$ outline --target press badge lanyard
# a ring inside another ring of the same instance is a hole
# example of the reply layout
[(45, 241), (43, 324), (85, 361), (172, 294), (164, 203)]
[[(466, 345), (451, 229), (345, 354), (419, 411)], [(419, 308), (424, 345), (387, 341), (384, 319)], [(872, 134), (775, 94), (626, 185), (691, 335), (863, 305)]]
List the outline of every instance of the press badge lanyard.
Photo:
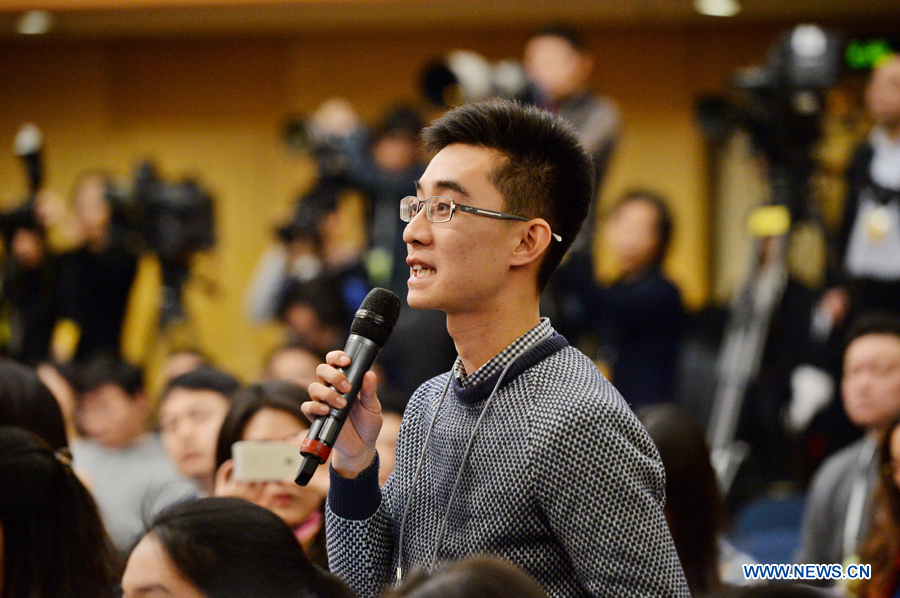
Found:
[[(496, 395), (509, 369), (522, 357), (531, 351), (535, 347), (551, 337), (552, 333), (548, 333), (537, 339), (523, 349), (519, 356), (507, 363), (501, 372), (471, 432), (446, 506), (433, 551), (429, 569), (433, 569), (437, 561), (438, 552), (442, 543), (446, 530), (452, 505), (460, 485), (465, 463), (472, 449), (477, 432)], [(451, 372), (441, 394), (427, 432), (424, 444), (416, 469), (409, 496), (404, 507), (399, 532), (396, 576), (398, 582), (403, 580), (403, 559), (404, 534), (411, 503), (414, 496), (437, 418), (448, 392), (453, 376)]]
[(857, 461), (844, 527), (843, 540), (843, 559), (856, 556), (858, 549), (858, 537), (862, 522), (863, 515), (865, 511), (870, 467), (877, 448), (877, 439), (870, 436), (865, 440)]

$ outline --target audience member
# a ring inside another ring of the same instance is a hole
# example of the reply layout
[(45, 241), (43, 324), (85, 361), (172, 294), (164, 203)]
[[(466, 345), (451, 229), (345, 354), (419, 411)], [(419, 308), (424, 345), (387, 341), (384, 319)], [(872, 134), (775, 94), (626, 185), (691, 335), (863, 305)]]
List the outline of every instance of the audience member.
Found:
[(157, 434), (148, 431), (148, 419), (151, 408), (143, 386), (143, 375), (139, 368), (114, 357), (96, 356), (79, 372), (78, 389), (80, 393), (75, 414), (85, 437), (73, 446), (74, 463), (94, 495), (107, 529), (117, 549), (125, 553), (141, 529), (144, 517), (181, 498), (195, 495), (198, 487), (178, 474), (169, 460)]
[(67, 452), (69, 446), (64, 418), (59, 404), (50, 390), (41, 380), (35, 372), (23, 365), (8, 359), (0, 358), (0, 425), (21, 427), (30, 431), (42, 438), (54, 451), (59, 450)]
[(262, 375), (263, 379), (278, 380), (294, 383), (304, 389), (317, 380), (315, 369), (324, 359), (324, 355), (307, 347), (301, 343), (293, 342), (278, 347), (270, 353), (265, 362)]
[(865, 95), (866, 106), (875, 124), (869, 139), (857, 149), (846, 175), (848, 190), (845, 201), (842, 227), (837, 236), (836, 267), (840, 284), (826, 292), (820, 304), (823, 313), (827, 314), (832, 326), (839, 327), (851, 311), (858, 315), (871, 311), (888, 311), (900, 315), (900, 56), (892, 55), (873, 70)]
[(153, 595), (177, 596), (184, 598), (353, 598), (353, 594), (341, 581), (311, 564), (288, 525), (268, 510), (240, 499), (211, 497), (181, 502), (157, 515), (131, 553), (122, 579), (123, 598), (142, 598)]
[(879, 465), (876, 451), (879, 440), (892, 421), (900, 415), (900, 316), (874, 315), (862, 319), (854, 325), (845, 354), (843, 379), (841, 387), (844, 407), (849, 419), (867, 432), (864, 437), (828, 458), (815, 474), (808, 492), (803, 520), (801, 544), (795, 558), (798, 563), (826, 564), (839, 563), (856, 556), (862, 539), (866, 537), (870, 523), (872, 492), (878, 478)]
[(161, 369), (162, 388), (181, 375), (200, 368), (204, 366), (211, 366), (211, 361), (208, 356), (198, 349), (192, 348), (184, 348), (173, 351), (167, 355)]
[(396, 205), (399, 200), (410, 193), (413, 181), (418, 180), (425, 168), (420, 149), (419, 136), (423, 127), (422, 118), (414, 108), (407, 106), (395, 106), (383, 115), (381, 121), (374, 132), (371, 150), (371, 160), (367, 166), (352, 174), (358, 181), (370, 199), (367, 222), (369, 241), (367, 263), (370, 279), (375, 284), (388, 288), (398, 294), (405, 292), (408, 273), (406, 245), (402, 238), (402, 227), (396, 215)]
[(683, 410), (673, 404), (658, 404), (637, 409), (636, 415), (647, 430), (658, 450), (665, 469), (666, 479), (666, 500), (664, 511), (692, 596), (705, 595), (718, 588), (724, 583), (737, 584), (746, 583), (741, 564), (752, 563), (753, 559), (734, 548), (724, 537), (726, 515), (715, 472), (712, 467), (704, 432)]
[(76, 185), (73, 202), (82, 240), (81, 247), (60, 256), (59, 268), (60, 318), (54, 338), (54, 359), (67, 362), (71, 358), (83, 363), (98, 353), (119, 354), (123, 324), (131, 288), (137, 272), (137, 259), (135, 251), (122, 230), (113, 224), (113, 208), (107, 195), (108, 180), (103, 174), (91, 173), (82, 177)]
[(450, 564), (430, 573), (421, 570), (413, 573), (400, 588), (386, 593), (384, 598), (505, 598), (512, 595), (518, 598), (547, 598), (547, 594), (536, 580), (510, 562), (489, 556), (475, 556)]
[(620, 276), (611, 286), (599, 288), (591, 305), (592, 321), (596, 322), (600, 340), (600, 359), (609, 367), (613, 384), (632, 407), (675, 400), (677, 355), (686, 318), (679, 289), (663, 275), (662, 266), (672, 233), (672, 220), (664, 199), (652, 191), (637, 190), (624, 194), (613, 209), (606, 233), (606, 240), (619, 265)]
[(581, 142), (593, 159), (595, 174), (595, 197), (581, 230), (573, 242), (566, 260), (556, 272), (544, 297), (546, 308), (552, 311), (555, 326), (566, 337), (577, 343), (586, 331), (584, 325), (589, 313), (589, 302), (595, 279), (593, 245), (597, 216), (597, 196), (601, 191), (605, 173), (620, 127), (620, 118), (618, 108), (613, 101), (590, 91), (590, 81), (594, 67), (594, 60), (580, 36), (572, 30), (564, 27), (548, 27), (537, 32), (526, 43), (523, 60), (526, 74), (536, 93), (535, 101), (540, 107), (556, 112), (574, 127)]
[(871, 566), (871, 578), (859, 580), (859, 585), (855, 588), (857, 595), (863, 598), (890, 598), (896, 595), (900, 585), (900, 419), (896, 419), (885, 433), (878, 450), (878, 460), (880, 467), (880, 478), (874, 493), (872, 503), (872, 521), (868, 536), (861, 549), (859, 562)]
[(61, 450), (54, 451), (47, 443), (32, 433), (21, 428), (2, 426), (0, 430), (0, 556), (0, 583), (3, 598), (86, 598), (112, 598), (116, 596), (116, 563), (113, 551), (92, 497), (71, 469), (71, 462), (67, 454)]
[(231, 398), (240, 387), (240, 382), (230, 374), (207, 365), (175, 377), (163, 391), (158, 406), (161, 442), (172, 462), (180, 474), (195, 481), (202, 495), (212, 495), (214, 488), (216, 447), (221, 425), (231, 406)]
[(298, 486), (293, 478), (255, 482), (235, 479), (231, 445), (240, 440), (294, 442), (299, 446), (309, 426), (306, 418), (299, 407), (310, 398), (307, 391), (293, 384), (279, 381), (266, 381), (249, 385), (235, 395), (232, 406), (222, 425), (216, 448), (216, 471), (215, 496), (234, 496), (246, 499), (270, 510), (283, 519), (291, 528), (314, 563), (327, 567), (324, 539), (324, 499), (327, 493), (327, 471), (322, 470), (307, 487)]
[(340, 282), (335, 278), (327, 274), (322, 274), (307, 282), (290, 281), (276, 311), (279, 319), (286, 325), (289, 341), (305, 345), (320, 353), (324, 353), (342, 346), (346, 339), (352, 319), (352, 315), (358, 307), (358, 303), (351, 311), (341, 297)]

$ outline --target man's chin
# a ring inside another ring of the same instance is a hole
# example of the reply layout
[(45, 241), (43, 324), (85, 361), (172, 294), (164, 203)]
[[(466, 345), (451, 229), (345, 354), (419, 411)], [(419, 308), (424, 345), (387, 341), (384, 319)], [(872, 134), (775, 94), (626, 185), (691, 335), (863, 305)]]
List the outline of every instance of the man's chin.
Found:
[(414, 309), (432, 309), (429, 301), (420, 291), (414, 290), (409, 290), (407, 294), (407, 302), (410, 307)]
[(410, 308), (412, 308), (417, 310), (421, 310), (432, 309), (427, 303), (419, 299), (415, 299), (409, 296), (407, 302)]

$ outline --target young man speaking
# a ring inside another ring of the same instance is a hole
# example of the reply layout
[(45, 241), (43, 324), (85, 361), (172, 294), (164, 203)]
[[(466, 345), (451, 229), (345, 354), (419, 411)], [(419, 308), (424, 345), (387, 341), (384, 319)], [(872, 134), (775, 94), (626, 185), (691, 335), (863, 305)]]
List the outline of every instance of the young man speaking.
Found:
[[(423, 384), (410, 399), (399, 434), (396, 470), (380, 489), (375, 444), (382, 421), (374, 373), (367, 373), (360, 394), (334, 448), (327, 525), (330, 567), (362, 596), (375, 596), (386, 586), (412, 569), (483, 552), (508, 559), (534, 576), (552, 597), (609, 596), (689, 596), (688, 589), (663, 516), (664, 472), (654, 446), (622, 398), (589, 359), (568, 344), (539, 313), (540, 293), (585, 219), (593, 192), (592, 162), (569, 127), (545, 111), (497, 100), (453, 109), (422, 133), (427, 147), (437, 153), (416, 185), (417, 195), (403, 199), (400, 208), (410, 268), (408, 302), (412, 308), (443, 310), (459, 356), (451, 371)], [(311, 418), (345, 402), (331, 387), (349, 391), (345, 376), (335, 368), (349, 365), (348, 355), (335, 350), (317, 370), (319, 381), (309, 386), (313, 401), (303, 409)]]

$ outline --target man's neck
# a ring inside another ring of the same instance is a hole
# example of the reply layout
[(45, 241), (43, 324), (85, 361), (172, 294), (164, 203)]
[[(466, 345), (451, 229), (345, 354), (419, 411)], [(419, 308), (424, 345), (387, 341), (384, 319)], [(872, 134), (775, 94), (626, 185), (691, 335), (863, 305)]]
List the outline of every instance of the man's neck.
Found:
[(141, 446), (147, 442), (147, 435), (146, 430), (142, 429), (130, 434), (127, 437), (117, 438), (115, 442), (111, 443), (104, 442), (97, 440), (98, 444), (110, 451), (118, 451)]
[(99, 253), (105, 250), (109, 243), (111, 234), (109, 230), (90, 238), (86, 241), (85, 245), (90, 252), (95, 253)]
[(448, 314), (447, 321), (448, 331), (453, 340), (465, 370), (469, 374), (473, 373), (517, 339), (540, 323), (539, 300), (535, 300), (532, 305), (511, 306), (497, 312), (473, 314)]
[(633, 282), (645, 276), (652, 271), (655, 266), (655, 263), (650, 263), (626, 268), (622, 268), (619, 274), (618, 281), (625, 283)]

